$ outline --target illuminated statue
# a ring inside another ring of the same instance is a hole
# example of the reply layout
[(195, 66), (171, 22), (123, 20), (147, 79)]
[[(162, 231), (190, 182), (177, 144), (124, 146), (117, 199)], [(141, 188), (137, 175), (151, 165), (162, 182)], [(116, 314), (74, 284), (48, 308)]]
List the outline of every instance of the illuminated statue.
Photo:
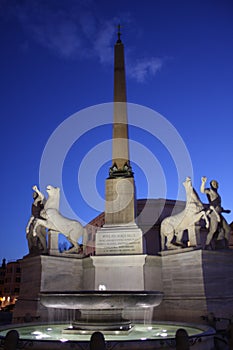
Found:
[(80, 249), (79, 245), (77, 241), (83, 235), (85, 231), (84, 227), (78, 221), (69, 219), (60, 214), (59, 210), (60, 194), (60, 188), (49, 185), (47, 188), (48, 198), (44, 205), (44, 209), (40, 212), (41, 218), (37, 218), (34, 227), (33, 231), (33, 235), (37, 236), (37, 230), (36, 232), (38, 226), (42, 226), (48, 229), (57, 233), (62, 233), (68, 240), (73, 246), (66, 252), (72, 252), (79, 253)]
[[(193, 189), (191, 180), (188, 176), (183, 183), (186, 191), (186, 205), (183, 211), (175, 215), (166, 218), (162, 221), (160, 230), (161, 236), (161, 249), (164, 250), (165, 248), (169, 249), (173, 249), (183, 246), (182, 239), (183, 234), (184, 230), (188, 230), (190, 236), (189, 228), (192, 226), (202, 218), (204, 218), (206, 223), (206, 229), (209, 225), (207, 214), (204, 209), (204, 206), (200, 200), (195, 190)], [(167, 238), (167, 242), (165, 244), (165, 238)]]
[(223, 210), (221, 203), (221, 198), (218, 192), (218, 183), (215, 179), (210, 182), (210, 188), (205, 187), (207, 179), (206, 177), (202, 177), (200, 191), (206, 194), (209, 202), (209, 211), (208, 216), (210, 220), (210, 225), (206, 241), (205, 249), (211, 249), (211, 244), (212, 240), (219, 241), (224, 239), (224, 247), (228, 247), (229, 236), (230, 232), (230, 227), (225, 219), (222, 215), (222, 213), (229, 213), (231, 210)]
[[(44, 208), (45, 200), (44, 196), (38, 189), (36, 185), (32, 187), (33, 191), (33, 199), (34, 199), (31, 210), (31, 216), (28, 222), (26, 229), (26, 235), (28, 242), (29, 253), (37, 254), (46, 253), (47, 253), (47, 244), (46, 237), (47, 233), (45, 227), (41, 225), (37, 225), (37, 227), (35, 227), (37, 219), (43, 219), (41, 215), (41, 213)], [(36, 232), (36, 234), (33, 233)]]

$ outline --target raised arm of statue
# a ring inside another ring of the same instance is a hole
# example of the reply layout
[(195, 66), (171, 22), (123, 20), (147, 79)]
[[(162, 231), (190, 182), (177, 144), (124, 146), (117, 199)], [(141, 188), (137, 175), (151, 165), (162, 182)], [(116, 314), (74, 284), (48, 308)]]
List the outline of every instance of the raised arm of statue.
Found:
[(35, 184), (32, 188), (35, 193), (37, 193), (37, 196), (34, 201), (34, 205), (37, 205), (38, 202), (44, 203), (45, 201), (45, 197), (42, 192), (41, 193), (36, 185)]
[(205, 186), (207, 179), (207, 177), (203, 176), (201, 179), (202, 182), (201, 185), (200, 189), (201, 193), (205, 193)]

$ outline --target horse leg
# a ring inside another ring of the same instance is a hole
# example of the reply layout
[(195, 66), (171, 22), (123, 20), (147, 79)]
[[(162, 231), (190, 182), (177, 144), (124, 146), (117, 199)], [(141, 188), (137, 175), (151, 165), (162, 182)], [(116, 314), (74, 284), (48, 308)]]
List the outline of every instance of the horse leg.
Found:
[(35, 224), (33, 230), (33, 235), (34, 237), (37, 236), (37, 230), (38, 226), (41, 226), (46, 228), (47, 226), (48, 228), (48, 222), (47, 220), (39, 219), (37, 218), (35, 222)]
[(201, 212), (202, 216), (200, 217), (203, 217), (205, 221), (205, 225), (206, 229), (208, 229), (210, 224), (207, 216), (208, 215), (208, 211), (207, 213), (204, 211)]
[(161, 232), (160, 237), (161, 235), (161, 251), (165, 250), (165, 237), (166, 237), (162, 230), (162, 229), (161, 227)]
[(76, 252), (78, 253), (80, 249), (80, 247), (75, 237), (77, 237), (76, 231), (75, 233), (72, 229), (69, 233), (69, 235), (66, 235), (67, 240), (72, 244), (72, 247), (66, 251), (64, 252), (67, 253)]
[(172, 249), (173, 245), (171, 243), (172, 237), (173, 239), (173, 233), (172, 236), (169, 232), (168, 235), (162, 228), (161, 233), (161, 251), (163, 251), (167, 249)]
[(67, 237), (68, 240), (72, 245), (73, 246), (69, 249), (64, 251), (63, 253), (65, 254), (74, 253), (78, 253), (80, 249), (80, 247), (78, 243), (71, 240)]
[(220, 222), (221, 221), (221, 217), (220, 216), (216, 210), (214, 206), (210, 205), (210, 209), (214, 212), (217, 218), (217, 221)]
[(182, 241), (183, 236), (184, 234), (184, 230), (178, 230), (180, 231), (176, 231), (175, 234), (175, 240), (176, 238), (175, 243), (175, 245), (179, 247), (182, 247), (183, 249), (184, 245)]
[(173, 230), (171, 233), (170, 231), (167, 235), (167, 248), (168, 250), (177, 249), (181, 247), (179, 246), (178, 246), (172, 243), (174, 238), (175, 233)]

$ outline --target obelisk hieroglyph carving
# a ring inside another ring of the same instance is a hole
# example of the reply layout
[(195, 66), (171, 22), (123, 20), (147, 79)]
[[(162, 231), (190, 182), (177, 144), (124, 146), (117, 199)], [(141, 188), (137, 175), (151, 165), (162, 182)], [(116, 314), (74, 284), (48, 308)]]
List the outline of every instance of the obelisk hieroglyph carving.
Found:
[(124, 46), (121, 40), (120, 26), (118, 26), (118, 38), (114, 48), (114, 105), (113, 128), (112, 151), (112, 165), (109, 171), (109, 176), (106, 180), (105, 187), (105, 225), (96, 233), (96, 255), (123, 254), (142, 254), (142, 233), (135, 222), (135, 186), (133, 172), (130, 164), (129, 149), (126, 89), (124, 53)]

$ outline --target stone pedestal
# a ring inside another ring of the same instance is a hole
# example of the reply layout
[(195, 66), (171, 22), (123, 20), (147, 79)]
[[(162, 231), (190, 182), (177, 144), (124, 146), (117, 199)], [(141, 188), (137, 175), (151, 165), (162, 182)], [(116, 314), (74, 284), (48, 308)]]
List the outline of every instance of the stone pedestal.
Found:
[(49, 255), (58, 255), (59, 253), (58, 246), (58, 242), (59, 234), (57, 232), (49, 231), (48, 234), (48, 251)]
[[(111, 293), (111, 291), (162, 291), (162, 279), (161, 258), (157, 256), (139, 255), (119, 255), (117, 256), (94, 256), (83, 260), (84, 290), (94, 290), (105, 289)], [(132, 320), (146, 320), (151, 319), (153, 312), (153, 308), (141, 309), (125, 310), (123, 314), (125, 318), (128, 318)]]
[(143, 249), (142, 230), (134, 223), (129, 224), (115, 225), (105, 225), (96, 232), (96, 255), (118, 255), (143, 254)]
[(105, 223), (108, 225), (116, 225), (121, 224), (119, 225), (131, 223), (135, 221), (135, 186), (133, 177), (120, 177), (118, 178), (112, 178), (106, 179), (105, 188), (106, 197), (105, 208)]
[(80, 259), (64, 256), (47, 256), (24, 257), (21, 261), (21, 279), (20, 294), (13, 315), (13, 322), (18, 323), (32, 321), (47, 321), (49, 316), (49, 310), (40, 304), (40, 292), (57, 292), (91, 290), (98, 290), (101, 286), (105, 286), (109, 290), (130, 290), (135, 291), (139, 290), (156, 291), (161, 291), (162, 287), (161, 268), (161, 257), (143, 255), (117, 256), (97, 256)]
[[(204, 323), (201, 317), (213, 312), (218, 318), (231, 318), (233, 307), (233, 251), (206, 251), (199, 249), (186, 248), (186, 249), (163, 252), (160, 256), (150, 256), (143, 254), (129, 255), (95, 256), (79, 259), (69, 256), (45, 256), (25, 257), (21, 262), (21, 282), (20, 295), (13, 314), (13, 322), (18, 323), (28, 320), (37, 320), (44, 321), (48, 319), (48, 310), (40, 304), (40, 292), (57, 292), (105, 289), (109, 291), (162, 291), (164, 295), (161, 305), (155, 308), (153, 318), (157, 321), (174, 321)], [(142, 319), (145, 315), (136, 312), (133, 316)]]
[(21, 275), (20, 293), (13, 315), (13, 322), (18, 323), (26, 321), (37, 321), (35, 320), (46, 321), (48, 318), (48, 310), (41, 305), (39, 296), (40, 292), (53, 291), (82, 290), (83, 286), (82, 264), (82, 260), (69, 257), (61, 256), (60, 257), (56, 256), (40, 255), (42, 256), (29, 257), (31, 256), (23, 258), (20, 262), (22, 274)]
[(190, 226), (189, 226), (188, 230), (189, 240), (189, 245), (191, 246), (195, 246), (201, 248), (202, 246), (201, 237), (200, 230), (201, 232), (201, 227), (199, 223), (195, 224), (194, 224)]
[(162, 286), (161, 263), (161, 258), (156, 256), (138, 255), (130, 256), (132, 255), (123, 256), (94, 256), (89, 258), (89, 262), (85, 259), (84, 269), (83, 273), (85, 277), (84, 290), (98, 290), (101, 288), (105, 288), (110, 291), (126, 290), (139, 291), (145, 290), (150, 291), (161, 291)]
[(206, 315), (212, 311), (216, 317), (232, 318), (233, 302), (233, 251), (207, 251), (199, 249), (195, 250), (188, 249), (180, 251), (173, 251), (162, 253), (162, 273), (164, 298), (162, 304), (154, 310), (154, 317), (159, 320), (180, 321), (203, 323), (201, 316)]

